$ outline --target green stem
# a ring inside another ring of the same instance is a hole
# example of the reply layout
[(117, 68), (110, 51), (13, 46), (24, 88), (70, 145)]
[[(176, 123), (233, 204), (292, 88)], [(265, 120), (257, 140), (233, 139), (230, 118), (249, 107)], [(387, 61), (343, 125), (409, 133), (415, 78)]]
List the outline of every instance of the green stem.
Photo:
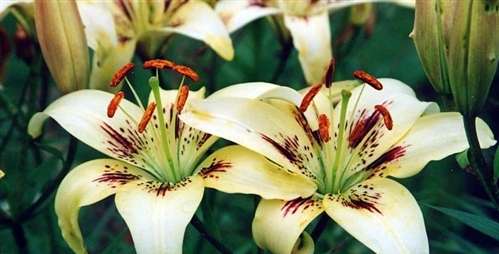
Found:
[(315, 243), (317, 243), (320, 238), (321, 234), (325, 231), (330, 220), (329, 216), (325, 214), (321, 214), (318, 222), (313, 230), (311, 234), (311, 236)]
[(23, 227), (22, 224), (18, 223), (13, 223), (11, 226), (11, 230), (15, 240), (15, 242), (18, 248), (18, 253), (23, 254), (28, 253), (28, 244), (25, 232)]
[(440, 101), (441, 111), (446, 112), (456, 111), (455, 108), (454, 99), (453, 101), (452, 95), (448, 94), (440, 94), (439, 97), (440, 97)]
[(71, 168), (76, 154), (77, 142), (76, 138), (71, 137), (69, 142), (66, 159), (61, 170), (57, 176), (51, 181), (46, 184), (42, 190), (40, 197), (34, 202), (18, 216), (18, 221), (23, 222), (31, 218), (37, 211), (53, 193), (59, 185), (64, 177), (65, 177)]
[(486, 162), (481, 150), (476, 130), (476, 117), (469, 115), (464, 115), (463, 119), (465, 130), (469, 145), (468, 153), (470, 164), (477, 174), (478, 178), (490, 200), (494, 204), (495, 208), (499, 211), (499, 188), (495, 184), (493, 180), (493, 171), (491, 167)]
[(191, 221), (191, 223), (196, 229), (204, 239), (205, 239), (213, 245), (219, 252), (223, 254), (227, 254), (232, 253), (226, 246), (214, 237), (211, 235), (209, 233), (197, 216), (195, 215)]

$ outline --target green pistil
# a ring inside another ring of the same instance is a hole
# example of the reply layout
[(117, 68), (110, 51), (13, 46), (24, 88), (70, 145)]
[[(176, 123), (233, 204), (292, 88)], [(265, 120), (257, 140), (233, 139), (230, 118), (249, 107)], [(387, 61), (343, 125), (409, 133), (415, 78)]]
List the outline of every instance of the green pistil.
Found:
[(341, 103), (340, 122), (339, 127), (339, 132), (337, 140), (337, 149), (334, 162), (333, 168), (330, 170), (326, 170), (326, 176), (327, 180), (326, 181), (328, 192), (332, 192), (336, 190), (336, 180), (338, 180), (336, 174), (340, 165), (340, 162), (343, 156), (344, 148), (344, 138), (345, 132), (346, 116), (349, 100), (351, 96), (351, 92), (344, 90), (342, 90), (341, 94), (342, 98)]
[(169, 164), (169, 169), (165, 170), (170, 179), (176, 182), (180, 180), (176, 174), (175, 169), (172, 158), (169, 148), (168, 141), (165, 124), (164, 116), (162, 111), (163, 107), (161, 100), (160, 91), (159, 80), (155, 75), (149, 79), (149, 86), (150, 84), (155, 99), (156, 105), (156, 109), (158, 117), (160, 129), (160, 136), (163, 148), (162, 150), (165, 151), (166, 156)]

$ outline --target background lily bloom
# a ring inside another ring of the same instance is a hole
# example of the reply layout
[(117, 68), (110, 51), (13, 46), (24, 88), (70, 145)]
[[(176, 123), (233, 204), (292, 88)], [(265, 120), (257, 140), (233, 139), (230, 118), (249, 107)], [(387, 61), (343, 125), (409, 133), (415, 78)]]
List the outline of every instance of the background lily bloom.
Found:
[(226, 60), (232, 60), (234, 53), (231, 40), (225, 27), (220, 19), (211, 7), (205, 2), (198, 0), (182, 1), (184, 0), (158, 1), (124, 0), (126, 1), (78, 1), (79, 10), (84, 24), (88, 42), (90, 47), (95, 50), (95, 56), (93, 62), (93, 69), (90, 82), (92, 88), (102, 89), (110, 80), (109, 73), (113, 73), (120, 67), (131, 60), (138, 42), (140, 52), (148, 58), (155, 56), (157, 50), (164, 45), (168, 36), (174, 33), (181, 34), (204, 42)]
[[(98, 90), (82, 90), (65, 95), (54, 102), (45, 110), (33, 116), (28, 129), (33, 137), (39, 136), (44, 121), (51, 117), (76, 138), (112, 158), (92, 160), (77, 166), (63, 180), (56, 195), (55, 208), (64, 239), (77, 254), (86, 252), (78, 222), (79, 207), (90, 205), (114, 194), (117, 209), (129, 227), (137, 253), (182, 253), (182, 246), (185, 229), (200, 204), (205, 186), (230, 192), (256, 193), (267, 198), (280, 198), (289, 199), (311, 195), (312, 185), (280, 170), (262, 156), (240, 146), (229, 146), (218, 150), (202, 161), (204, 153), (218, 138), (185, 125), (178, 117), (179, 113), (193, 101), (204, 98), (204, 89), (190, 93), (184, 84), (179, 90), (160, 90), (158, 79), (154, 77), (150, 80), (152, 90), (146, 110), (141, 104), (137, 105), (123, 98), (124, 94), (120, 91), (116, 95)], [(195, 79), (196, 75), (186, 66), (169, 66)], [(131, 68), (127, 67), (118, 73), (122, 78)], [(282, 187), (284, 183), (291, 183), (290, 187)]]
[[(291, 1), (285, 0), (221, 0), (216, 3), (215, 9), (231, 33), (252, 21), (262, 17), (274, 15), (283, 15), (284, 25), (288, 30), (293, 40), (293, 43), (298, 52), (301, 65), (306, 79), (309, 84), (315, 84), (320, 82), (332, 56), (330, 24), (328, 11), (346, 7), (357, 4), (373, 2), (379, 2), (376, 0), (336, 0), (332, 1), (320, 0), (316, 1), (300, 0), (295, 0)], [(408, 6), (415, 4), (412, 0), (386, 0), (389, 2), (393, 2)]]
[[(333, 85), (331, 90), (317, 86), (310, 88), (300, 102), (301, 96), (284, 87), (272, 86), (239, 85), (232, 88), (232, 95), (240, 98), (231, 98), (229, 93), (214, 94), (211, 98), (194, 104), (181, 117), (187, 124), (206, 132), (235, 142), (266, 157), (290, 175), (301, 176), (302, 182), (314, 185), (314, 193), (305, 198), (289, 199), (262, 199), (257, 208), (253, 223), (253, 236), (258, 245), (275, 253), (291, 253), (293, 249), (302, 244), (298, 240), (303, 232), (303, 243), (310, 242), (310, 237), (303, 231), (312, 220), (324, 211), (338, 224), (353, 236), (376, 253), (429, 253), (429, 247), (423, 217), (417, 202), (406, 188), (388, 177), (405, 178), (417, 174), (427, 163), (464, 150), (468, 147), (459, 113), (439, 113), (436, 104), (419, 101), (411, 88), (399, 81), (391, 79), (378, 79), (384, 89), (378, 90), (364, 84), (353, 89), (351, 93), (346, 90), (340, 91)], [(490, 147), (496, 143), (488, 126), (482, 120), (477, 120), (477, 130), (482, 147)], [(342, 99), (336, 104), (339, 93)], [(249, 96), (260, 100), (244, 98)]]

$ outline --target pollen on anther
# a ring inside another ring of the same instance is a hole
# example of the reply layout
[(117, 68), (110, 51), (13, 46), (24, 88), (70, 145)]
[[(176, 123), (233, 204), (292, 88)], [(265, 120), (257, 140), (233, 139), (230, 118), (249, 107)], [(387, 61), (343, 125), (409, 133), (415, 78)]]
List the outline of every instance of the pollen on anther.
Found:
[(171, 61), (170, 61), (163, 59), (154, 59), (144, 62), (143, 67), (145, 69), (173, 69), (175, 65), (176, 64)]
[(330, 126), (330, 122), (328, 118), (325, 114), (320, 114), (318, 118), (319, 126), (319, 134), (323, 142), (328, 142), (330, 139), (329, 130)]
[(375, 105), (375, 109), (379, 112), (380, 112), (383, 117), (384, 122), (387, 129), (390, 130), (393, 128), (393, 121), (391, 116), (389, 112), (384, 106), (380, 105)]
[(184, 107), (188, 97), (189, 92), (189, 88), (187, 85), (183, 85), (179, 88), (176, 105), (177, 112), (181, 112)]
[(110, 119), (111, 118), (114, 116), (121, 101), (124, 97), (124, 93), (123, 91), (118, 91), (110, 102), (107, 109), (107, 115)]
[(372, 87), (377, 90), (381, 90), (383, 87), (383, 85), (378, 81), (376, 77), (366, 72), (361, 70), (358, 70), (353, 73), (353, 75), (354, 77), (368, 84)]
[(115, 87), (119, 85), (121, 82), (132, 69), (133, 69), (134, 65), (135, 64), (129, 63), (127, 63), (116, 72), (113, 76), (111, 80), (110, 85), (111, 87)]
[(320, 90), (322, 86), (322, 84), (318, 84), (316, 85), (311, 87), (311, 89), (306, 93), (301, 102), (299, 109), (301, 112), (305, 112), (312, 101), (313, 99), (317, 94)]
[(153, 114), (156, 107), (156, 103), (152, 102), (151, 102), (146, 109), (139, 124), (138, 129), (139, 133), (141, 133), (144, 131), (151, 119)]
[(194, 81), (198, 81), (199, 80), (199, 76), (198, 75), (194, 70), (187, 66), (181, 65), (175, 65), (173, 68), (173, 70), (180, 74), (188, 77), (192, 80)]

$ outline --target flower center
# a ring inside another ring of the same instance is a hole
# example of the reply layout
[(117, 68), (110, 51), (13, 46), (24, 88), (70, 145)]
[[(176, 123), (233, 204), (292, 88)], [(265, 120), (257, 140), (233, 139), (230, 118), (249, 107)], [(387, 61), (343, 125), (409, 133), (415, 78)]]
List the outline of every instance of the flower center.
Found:
[[(188, 67), (176, 64), (167, 60), (155, 59), (144, 62), (144, 69), (155, 69), (157, 74), (149, 79), (149, 84), (154, 100), (145, 109), (132, 85), (130, 83), (126, 76), (133, 68), (133, 64), (127, 64), (117, 71), (111, 82), (111, 86), (116, 88), (124, 79), (143, 112), (141, 119), (136, 119), (129, 114), (124, 108), (120, 107), (120, 103), (124, 97), (124, 93), (120, 90), (110, 102), (107, 111), (108, 117), (112, 118), (118, 109), (126, 116), (127, 120), (136, 125), (139, 134), (147, 135), (153, 143), (155, 139), (161, 141), (150, 145), (152, 148), (141, 152), (148, 160), (148, 167), (144, 169), (158, 180), (164, 182), (176, 183), (182, 180), (186, 175), (187, 170), (181, 170), (179, 155), (175, 153), (178, 143), (180, 121), (177, 116), (185, 106), (189, 93), (189, 87), (183, 84), (186, 76), (193, 80), (198, 80), (198, 74)], [(170, 69), (184, 76), (182, 79), (175, 103), (170, 107), (170, 111), (167, 112), (162, 100), (158, 72), (158, 70)], [(170, 114), (169, 119), (165, 119), (166, 112)], [(160, 150), (159, 154), (153, 153)], [(155, 123), (153, 124), (151, 119), (154, 119)]]

